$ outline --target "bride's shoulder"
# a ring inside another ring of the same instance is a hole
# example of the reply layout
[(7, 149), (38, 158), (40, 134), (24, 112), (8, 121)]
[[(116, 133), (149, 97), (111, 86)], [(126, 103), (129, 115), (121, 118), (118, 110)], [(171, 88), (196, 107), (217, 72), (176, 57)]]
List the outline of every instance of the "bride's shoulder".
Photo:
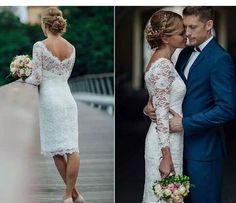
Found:
[(64, 38), (62, 38), (62, 40), (67, 47), (69, 48), (73, 48), (74, 50), (74, 46), (68, 41)]
[(170, 59), (164, 58), (160, 58), (160, 60), (159, 61), (161, 65), (165, 65), (166, 67), (166, 65), (171, 66), (173, 66), (173, 64)]
[(42, 41), (38, 41), (33, 44), (33, 48), (37, 48), (42, 47), (42, 43), (44, 43)]
[(173, 69), (173, 64), (169, 59), (165, 58), (160, 58), (153, 63), (154, 67), (155, 67), (160, 70), (161, 69), (169, 69), (169, 70)]

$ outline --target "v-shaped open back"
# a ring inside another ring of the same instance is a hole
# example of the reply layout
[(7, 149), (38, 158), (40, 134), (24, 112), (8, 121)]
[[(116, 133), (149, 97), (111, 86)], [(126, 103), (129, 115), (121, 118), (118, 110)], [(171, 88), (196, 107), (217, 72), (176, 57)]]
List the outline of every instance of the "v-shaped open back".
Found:
[(41, 43), (46, 51), (54, 58), (60, 62), (61, 63), (62, 63), (67, 60), (70, 59), (73, 55), (75, 50), (73, 46), (72, 45), (72, 50), (69, 55), (70, 56), (63, 59), (61, 59), (57, 56), (49, 49), (45, 43), (41, 41)]

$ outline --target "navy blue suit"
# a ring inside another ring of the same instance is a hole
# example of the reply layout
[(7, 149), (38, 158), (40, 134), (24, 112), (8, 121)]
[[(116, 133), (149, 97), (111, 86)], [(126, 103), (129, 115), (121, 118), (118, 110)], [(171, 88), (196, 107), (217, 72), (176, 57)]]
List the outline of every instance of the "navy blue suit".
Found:
[(186, 47), (180, 54), (176, 66), (178, 72), (186, 84), (187, 90), (183, 104), (183, 116), (184, 138), (184, 173), (190, 176), (190, 182), (195, 185), (191, 189), (190, 197), (184, 202), (199, 203), (221, 203), (221, 188), (223, 161), (225, 150), (223, 130), (223, 124), (228, 121), (234, 118), (235, 106), (235, 84), (234, 65), (230, 56), (213, 38), (205, 47), (194, 62), (189, 71), (188, 80), (184, 75), (184, 70), (194, 47)]

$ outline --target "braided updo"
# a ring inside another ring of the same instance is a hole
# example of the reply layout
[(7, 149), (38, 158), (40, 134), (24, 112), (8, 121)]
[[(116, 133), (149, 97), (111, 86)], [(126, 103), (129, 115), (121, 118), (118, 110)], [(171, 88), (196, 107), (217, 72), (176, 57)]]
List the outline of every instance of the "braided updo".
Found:
[(42, 22), (47, 26), (48, 26), (49, 31), (54, 34), (60, 34), (66, 31), (67, 21), (63, 18), (61, 10), (55, 7), (49, 7), (42, 12), (41, 17)]
[(159, 10), (152, 15), (145, 29), (145, 36), (147, 41), (151, 47), (151, 49), (159, 47), (163, 44), (163, 40), (162, 40), (164, 36), (170, 36), (174, 34), (179, 21), (180, 19), (182, 22), (182, 17), (178, 14), (174, 12), (162, 10)]

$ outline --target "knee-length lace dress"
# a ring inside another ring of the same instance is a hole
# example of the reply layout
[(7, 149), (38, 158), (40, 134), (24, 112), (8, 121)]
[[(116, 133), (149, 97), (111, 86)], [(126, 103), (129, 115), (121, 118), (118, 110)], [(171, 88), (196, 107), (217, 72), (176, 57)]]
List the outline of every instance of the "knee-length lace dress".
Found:
[(68, 83), (68, 79), (72, 71), (75, 59), (75, 49), (73, 46), (73, 51), (69, 58), (67, 58), (61, 61), (51, 53), (43, 42), (39, 41), (34, 44), (33, 48), (32, 71), (31, 76), (26, 79), (25, 82), (35, 85), (39, 85), (39, 112), (40, 130), (41, 152), (42, 154), (47, 156), (62, 155), (79, 151), (78, 144), (78, 116), (77, 105), (71, 93)]
[(146, 137), (145, 146), (145, 181), (143, 199), (143, 203), (155, 203), (160, 202), (154, 194), (152, 187), (155, 180), (160, 180), (159, 166), (160, 164), (160, 157), (162, 156), (161, 149), (166, 146), (170, 147), (171, 154), (176, 174), (178, 175), (182, 174), (183, 156), (183, 133), (169, 133), (169, 119), (171, 116), (169, 112), (170, 108), (181, 115), (182, 115), (182, 103), (185, 95), (186, 89), (185, 85), (181, 78), (178, 74), (170, 60), (164, 58), (160, 58), (151, 65), (149, 69), (145, 74), (145, 82), (150, 96), (152, 96), (152, 101), (155, 111), (157, 118), (156, 122), (152, 122), (150, 126)]

